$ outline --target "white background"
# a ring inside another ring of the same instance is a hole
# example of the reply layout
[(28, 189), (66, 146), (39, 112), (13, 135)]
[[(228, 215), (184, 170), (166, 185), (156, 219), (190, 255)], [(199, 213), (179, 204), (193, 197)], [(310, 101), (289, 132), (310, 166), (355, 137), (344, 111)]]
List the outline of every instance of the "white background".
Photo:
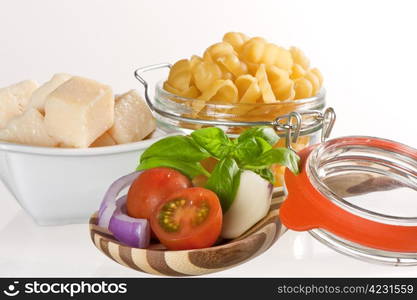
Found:
[[(298, 45), (324, 74), (328, 105), (336, 109), (338, 119), (332, 136), (353, 135), (373, 135), (392, 139), (417, 147), (416, 120), (417, 85), (416, 81), (417, 59), (416, 27), (417, 21), (414, 1), (218, 1), (160, 1), (132, 1), (75, 0), (71, 1), (43, 0), (34, 1), (0, 0), (0, 87), (25, 79), (35, 79), (41, 82), (48, 80), (54, 73), (63, 72), (90, 77), (113, 86), (115, 92), (120, 93), (139, 86), (132, 74), (136, 67), (162, 62), (171, 62), (195, 54), (201, 54), (208, 45), (221, 40), (223, 34), (228, 31), (242, 31), (251, 36), (260, 35), (282, 46)], [(11, 195), (0, 185), (0, 276), (144, 276), (113, 263), (97, 251), (90, 242), (86, 225), (41, 228), (36, 226), (17, 205)], [(253, 261), (214, 276), (417, 276), (417, 268), (396, 268), (379, 266), (356, 261), (329, 250), (305, 234), (287, 233), (271, 250)]]

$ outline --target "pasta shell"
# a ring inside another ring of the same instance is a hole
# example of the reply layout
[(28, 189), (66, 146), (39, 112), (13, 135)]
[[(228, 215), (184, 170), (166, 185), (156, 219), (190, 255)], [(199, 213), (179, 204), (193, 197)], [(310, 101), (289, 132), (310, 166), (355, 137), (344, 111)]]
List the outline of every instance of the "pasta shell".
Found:
[(241, 62), (237, 56), (233, 54), (229, 54), (224, 56), (217, 59), (217, 62), (222, 65), (225, 69), (236, 77), (237, 77), (248, 72), (247, 67), (245, 63)]
[(243, 44), (250, 38), (244, 34), (240, 32), (227, 32), (223, 37), (223, 41), (230, 44), (234, 49), (235, 51), (239, 53)]
[(219, 67), (215, 63), (211, 63), (206, 61), (202, 61), (196, 63), (192, 69), (193, 81), (197, 88), (202, 92), (206, 91), (215, 81), (221, 79), (223, 74)]
[(289, 51), (290, 51), (292, 58), (294, 63), (300, 65), (304, 70), (308, 70), (309, 69), (310, 61), (300, 49), (296, 47), (291, 47)]
[(321, 87), (323, 83), (323, 76), (321, 72), (320, 73), (319, 69), (315, 68), (314, 68), (309, 71), (316, 75), (319, 80), (320, 86)]
[(204, 91), (198, 99), (206, 101), (210, 101), (226, 103), (236, 103), (238, 100), (238, 91), (234, 83), (230, 80), (217, 80), (206, 90)]
[(295, 95), (294, 99), (301, 99), (311, 97), (313, 92), (313, 86), (311, 82), (305, 78), (302, 78), (295, 81)]
[(219, 57), (221, 57), (225, 56), (229, 54), (233, 54), (237, 55), (232, 46), (228, 43), (224, 42), (220, 42), (220, 43), (213, 44), (213, 45), (206, 49), (206, 50), (203, 56), (204, 60), (208, 62), (215, 63)]
[(306, 72), (301, 65), (297, 64), (294, 64), (292, 68), (291, 79), (295, 80), (301, 78), (305, 76)]
[(188, 89), (190, 85), (192, 75), (191, 74), (191, 67), (190, 62), (186, 59), (182, 59), (175, 63), (171, 68), (168, 78), (167, 82), (174, 88), (181, 91), (184, 90)]
[(238, 90), (239, 95), (240, 103), (255, 103), (261, 98), (262, 94), (261, 90), (258, 84), (258, 80), (254, 77), (250, 75), (243, 75), (236, 79), (235, 83)]
[(250, 39), (244, 43), (242, 47), (241, 56), (244, 61), (248, 63), (253, 63), (257, 64), (262, 63), (262, 61), (267, 43), (265, 39), (259, 37), (255, 37)]
[(320, 82), (319, 78), (313, 73), (314, 72), (308, 71), (304, 78), (310, 81), (312, 85), (313, 89), (312, 92), (312, 96), (316, 95), (319, 92), (320, 88)]
[(295, 95), (294, 86), (294, 82), (290, 79), (289, 72), (274, 65), (270, 66), (267, 66), (266, 70), (270, 84), (275, 96), (279, 100), (289, 100), (293, 99)]
[(256, 74), (256, 77), (258, 81), (260, 89), (261, 89), (263, 101), (266, 103), (271, 103), (276, 102), (276, 99), (271, 87), (270, 82), (269, 84), (268, 79), (264, 64), (261, 64)]
[(183, 97), (190, 98), (194, 98), (198, 97), (201, 93), (200, 92), (195, 86), (190, 86), (188, 89), (181, 91), (173, 87), (167, 82), (165, 82), (163, 86), (164, 89), (169, 92), (176, 95)]

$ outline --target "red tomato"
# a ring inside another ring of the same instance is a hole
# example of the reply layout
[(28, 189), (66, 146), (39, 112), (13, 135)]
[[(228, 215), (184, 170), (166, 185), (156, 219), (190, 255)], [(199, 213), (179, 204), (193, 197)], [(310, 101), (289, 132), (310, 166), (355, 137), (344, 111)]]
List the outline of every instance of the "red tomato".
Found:
[(215, 243), (221, 232), (222, 224), (222, 212), (219, 199), (215, 193), (207, 189), (198, 187), (194, 187), (176, 191), (163, 201), (153, 213), (150, 220), (151, 228), (160, 241), (170, 250), (174, 250), (193, 249), (209, 247)]
[(142, 218), (149, 219), (154, 209), (166, 198), (175, 191), (187, 188), (191, 186), (191, 181), (185, 176), (179, 172), (173, 169), (161, 167), (147, 170), (140, 174), (137, 179), (133, 182), (128, 191), (126, 207), (128, 215), (135, 218)]

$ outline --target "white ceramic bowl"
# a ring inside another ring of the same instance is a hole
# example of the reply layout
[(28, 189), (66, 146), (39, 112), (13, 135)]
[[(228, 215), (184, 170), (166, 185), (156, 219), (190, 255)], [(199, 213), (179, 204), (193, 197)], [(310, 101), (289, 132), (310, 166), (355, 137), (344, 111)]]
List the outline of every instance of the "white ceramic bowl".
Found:
[(128, 144), (104, 147), (81, 149), (72, 149), (37, 147), (0, 142), (0, 178), (9, 190), (15, 197), (25, 211), (40, 225), (54, 225), (74, 223), (87, 223), (92, 213), (97, 210), (104, 194), (110, 184), (118, 178), (135, 170), (140, 154), (153, 143), (165, 134), (158, 131), (152, 138), (142, 141)]

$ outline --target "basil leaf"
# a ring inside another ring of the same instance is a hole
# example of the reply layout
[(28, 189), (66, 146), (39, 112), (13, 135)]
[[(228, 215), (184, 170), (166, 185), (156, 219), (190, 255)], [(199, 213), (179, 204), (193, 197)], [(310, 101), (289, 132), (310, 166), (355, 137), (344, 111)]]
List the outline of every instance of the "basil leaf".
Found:
[(220, 200), (223, 212), (224, 213), (229, 209), (235, 198), (240, 181), (240, 170), (237, 164), (234, 159), (227, 157), (221, 160), (216, 166), (207, 182), (205, 187), (211, 190), (217, 194)]
[(252, 169), (261, 169), (270, 167), (273, 164), (277, 164), (285, 166), (291, 170), (295, 174), (299, 174), (299, 162), (300, 158), (295, 152), (287, 148), (275, 148), (269, 150), (253, 160), (242, 168)]
[(191, 133), (191, 136), (196, 143), (203, 148), (208, 152), (215, 157), (220, 159), (228, 155), (233, 148), (234, 144), (220, 128), (212, 127), (208, 128), (205, 128), (197, 130)]
[(275, 178), (273, 172), (268, 168), (264, 168), (266, 169), (255, 169), (251, 170), (263, 178), (268, 181), (272, 184), (274, 184), (275, 180)]
[(139, 165), (136, 170), (139, 171), (159, 167), (166, 167), (175, 169), (192, 179), (193, 178), (200, 174), (209, 175), (207, 171), (203, 168), (199, 162), (190, 162), (178, 160), (172, 160), (168, 158), (152, 157), (141, 161)]
[(239, 136), (238, 141), (242, 142), (247, 139), (254, 137), (259, 137), (263, 139), (267, 142), (272, 146), (276, 144), (279, 139), (279, 137), (273, 128), (272, 128), (268, 126), (258, 126), (249, 129), (244, 132)]
[(258, 137), (248, 137), (242, 141), (237, 144), (232, 154), (235, 159), (237, 160), (239, 165), (244, 164), (249, 164), (253, 160), (272, 148), (272, 146), (262, 138)]
[(156, 157), (163, 158), (168, 158), (172, 160), (180, 160), (192, 162), (198, 162), (210, 156), (210, 154), (195, 143), (190, 137), (186, 136), (171, 136), (166, 138), (165, 138), (158, 141), (153, 144), (141, 155), (140, 162), (147, 159)]

